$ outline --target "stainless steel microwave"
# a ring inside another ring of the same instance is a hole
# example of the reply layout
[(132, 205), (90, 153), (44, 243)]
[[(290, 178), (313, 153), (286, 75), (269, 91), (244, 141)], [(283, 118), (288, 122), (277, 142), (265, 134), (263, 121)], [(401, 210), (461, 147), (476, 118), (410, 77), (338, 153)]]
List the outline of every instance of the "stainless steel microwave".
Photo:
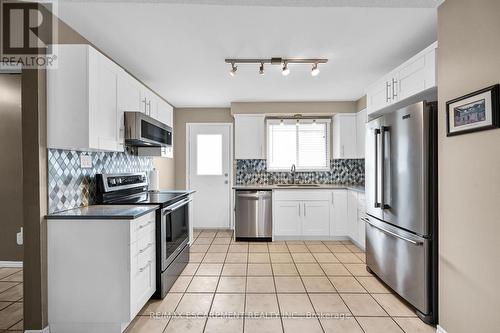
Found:
[(139, 147), (172, 147), (172, 128), (169, 126), (141, 112), (125, 112), (125, 143), (130, 146)]

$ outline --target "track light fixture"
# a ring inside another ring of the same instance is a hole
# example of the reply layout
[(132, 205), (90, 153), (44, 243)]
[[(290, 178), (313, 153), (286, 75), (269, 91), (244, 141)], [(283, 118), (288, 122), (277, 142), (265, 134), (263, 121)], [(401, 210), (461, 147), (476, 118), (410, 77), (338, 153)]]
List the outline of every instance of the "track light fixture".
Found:
[(236, 67), (235, 63), (231, 63), (231, 67), (232, 67), (229, 73), (231, 76), (235, 76), (237, 69), (237, 65)]
[(230, 59), (225, 59), (225, 62), (231, 64), (230, 76), (234, 76), (237, 69), (237, 64), (260, 64), (259, 71), (259, 75), (264, 75), (264, 64), (280, 65), (282, 69), (282, 75), (286, 76), (290, 74), (289, 64), (312, 64), (311, 76), (317, 76), (319, 73), (319, 64), (323, 64), (328, 62), (328, 59), (312, 58), (286, 58), (288, 59), (281, 58), (259, 59), (240, 59), (232, 58)]
[(313, 76), (317, 76), (320, 72), (318, 66), (318, 65), (316, 62), (315, 65), (314, 63), (312, 67), (311, 74)]

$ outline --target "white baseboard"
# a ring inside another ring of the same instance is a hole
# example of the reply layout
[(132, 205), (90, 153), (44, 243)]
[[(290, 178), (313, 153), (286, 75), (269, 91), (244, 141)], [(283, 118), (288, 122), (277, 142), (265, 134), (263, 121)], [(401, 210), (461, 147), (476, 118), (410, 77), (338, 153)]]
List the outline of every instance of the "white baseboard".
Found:
[(436, 333), (448, 333), (439, 325), (437, 325)]
[(44, 329), (40, 330), (25, 330), (24, 333), (50, 333), (50, 331), (49, 326), (45, 327)]
[(0, 269), (1, 267), (18, 268), (22, 268), (23, 266), (23, 262), (21, 261), (0, 261)]

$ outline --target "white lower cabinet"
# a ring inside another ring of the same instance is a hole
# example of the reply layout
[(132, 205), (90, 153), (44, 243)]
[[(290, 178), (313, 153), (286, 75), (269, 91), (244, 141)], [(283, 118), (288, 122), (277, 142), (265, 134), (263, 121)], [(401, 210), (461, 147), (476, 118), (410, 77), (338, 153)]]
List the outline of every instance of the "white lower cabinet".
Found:
[(156, 290), (156, 273), (155, 211), (133, 220), (115, 220), (111, 219), (99, 220), (48, 220), (48, 317), (51, 333), (68, 333), (78, 332), (97, 333), (122, 333)]
[(347, 216), (347, 190), (332, 190), (333, 200), (333, 210), (332, 237), (344, 237), (349, 236), (349, 228)]
[(302, 233), (302, 235), (307, 236), (322, 236), (329, 235), (330, 225), (330, 221), (329, 217), (330, 213), (330, 201), (312, 201), (310, 202), (304, 202), (303, 205)]
[(350, 190), (348, 192), (348, 211), (349, 231), (349, 235), (352, 240), (359, 246), (363, 249), (365, 248), (365, 221), (363, 220), (366, 214), (365, 204), (364, 199), (365, 198), (364, 193), (359, 192)]
[(362, 219), (364, 212), (364, 194), (355, 191), (342, 189), (331, 190), (327, 189), (307, 190), (288, 189), (273, 191), (273, 235), (277, 240), (286, 239), (351, 239), (359, 246), (364, 247), (364, 223)]
[(300, 236), (302, 232), (301, 221), (301, 213), (300, 208), (302, 204), (301, 202), (293, 201), (275, 201), (273, 211), (274, 217), (273, 216), (274, 225), (274, 234), (278, 236)]

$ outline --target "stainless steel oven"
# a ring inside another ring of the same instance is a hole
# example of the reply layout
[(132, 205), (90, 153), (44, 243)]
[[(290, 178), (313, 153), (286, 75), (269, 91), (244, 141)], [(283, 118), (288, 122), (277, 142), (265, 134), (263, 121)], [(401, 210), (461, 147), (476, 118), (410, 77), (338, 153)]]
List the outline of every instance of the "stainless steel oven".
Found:
[(172, 204), (158, 211), (160, 215), (157, 219), (160, 224), (160, 231), (157, 235), (157, 242), (161, 255), (156, 259), (160, 261), (158, 267), (161, 267), (161, 272), (158, 272), (157, 291), (159, 297), (163, 298), (174, 283), (180, 274), (189, 261), (189, 203), (193, 200), (187, 197)]

